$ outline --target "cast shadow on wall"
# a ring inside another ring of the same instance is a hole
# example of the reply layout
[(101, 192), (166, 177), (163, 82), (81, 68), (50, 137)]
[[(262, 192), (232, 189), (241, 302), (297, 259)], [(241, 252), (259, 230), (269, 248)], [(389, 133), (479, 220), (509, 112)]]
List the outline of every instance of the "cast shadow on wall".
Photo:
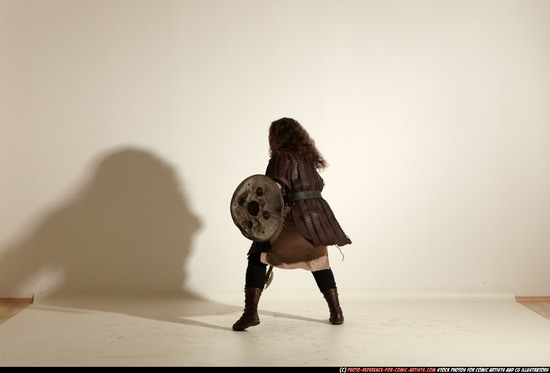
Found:
[[(165, 162), (149, 152), (135, 148), (125, 148), (111, 153), (100, 159), (91, 177), (84, 187), (43, 220), (37, 228), (28, 238), (12, 247), (0, 257), (0, 273), (9, 274), (7, 278), (0, 274), (0, 278), (19, 290), (41, 274), (48, 271), (59, 274), (59, 279), (37, 303), (44, 305), (117, 312), (167, 321), (183, 321), (182, 317), (208, 313), (233, 312), (238, 308), (207, 301), (186, 288), (186, 267), (195, 233), (200, 229), (200, 221), (190, 208), (174, 170)], [(135, 294), (148, 293), (158, 298), (156, 304), (137, 306)], [(76, 304), (65, 295), (76, 292), (85, 293), (84, 301)], [(6, 271), (16, 267), (17, 271)], [(106, 294), (110, 301), (105, 301)]]

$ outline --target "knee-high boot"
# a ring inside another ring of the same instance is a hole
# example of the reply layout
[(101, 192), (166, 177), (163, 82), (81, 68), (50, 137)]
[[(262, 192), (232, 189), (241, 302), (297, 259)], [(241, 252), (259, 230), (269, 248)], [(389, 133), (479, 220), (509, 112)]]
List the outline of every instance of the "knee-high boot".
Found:
[(243, 314), (239, 320), (233, 325), (233, 330), (238, 331), (242, 331), (251, 326), (255, 326), (261, 323), (257, 311), (259, 300), (262, 293), (261, 289), (253, 287), (245, 287), (245, 306)]
[(327, 302), (330, 312), (330, 316), (329, 320), (332, 324), (337, 325), (341, 325), (344, 321), (344, 316), (341, 308), (339, 302), (337, 290), (336, 288), (332, 288), (324, 291), (322, 293)]

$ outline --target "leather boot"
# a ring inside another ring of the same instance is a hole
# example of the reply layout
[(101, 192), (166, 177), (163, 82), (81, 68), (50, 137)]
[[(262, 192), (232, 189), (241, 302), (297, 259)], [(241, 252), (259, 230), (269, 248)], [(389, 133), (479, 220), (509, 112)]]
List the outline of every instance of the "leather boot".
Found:
[(262, 291), (261, 289), (252, 287), (245, 287), (245, 305), (244, 312), (240, 319), (233, 325), (233, 330), (238, 331), (242, 331), (251, 326), (255, 326), (261, 323), (257, 312), (257, 308)]
[(337, 290), (338, 289), (334, 288), (322, 292), (326, 300), (329, 307), (330, 315), (329, 321), (334, 325), (341, 325), (344, 321), (344, 316), (341, 308), (339, 302)]

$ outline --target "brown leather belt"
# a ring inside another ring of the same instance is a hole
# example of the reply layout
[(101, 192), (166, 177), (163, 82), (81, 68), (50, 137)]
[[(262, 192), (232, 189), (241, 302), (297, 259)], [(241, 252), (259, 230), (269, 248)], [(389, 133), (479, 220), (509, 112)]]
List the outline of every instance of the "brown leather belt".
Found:
[(301, 192), (296, 192), (289, 195), (289, 203), (291, 204), (299, 200), (309, 199), (316, 198), (322, 198), (321, 191), (303, 191)]

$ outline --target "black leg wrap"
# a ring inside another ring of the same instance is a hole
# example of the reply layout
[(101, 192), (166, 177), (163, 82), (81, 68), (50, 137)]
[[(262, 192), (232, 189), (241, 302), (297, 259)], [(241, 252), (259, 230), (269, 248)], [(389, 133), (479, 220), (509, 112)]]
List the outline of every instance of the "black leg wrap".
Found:
[(260, 252), (249, 255), (248, 260), (248, 264), (245, 277), (245, 287), (250, 287), (257, 288), (263, 290), (265, 285), (266, 279), (266, 267), (268, 266), (260, 261)]
[(318, 286), (320, 291), (323, 292), (330, 289), (336, 288), (336, 286), (335, 279), (332, 271), (329, 267), (329, 269), (322, 270), (313, 272), (312, 273)]

